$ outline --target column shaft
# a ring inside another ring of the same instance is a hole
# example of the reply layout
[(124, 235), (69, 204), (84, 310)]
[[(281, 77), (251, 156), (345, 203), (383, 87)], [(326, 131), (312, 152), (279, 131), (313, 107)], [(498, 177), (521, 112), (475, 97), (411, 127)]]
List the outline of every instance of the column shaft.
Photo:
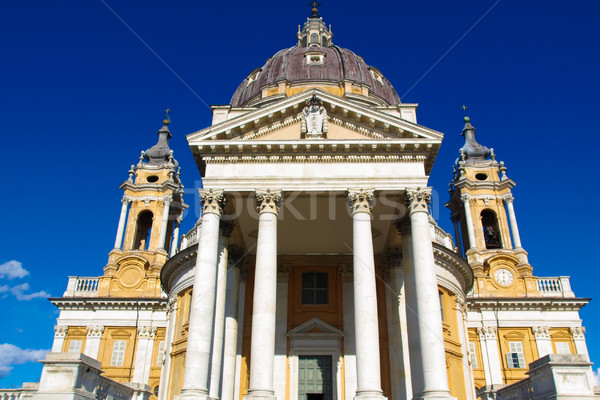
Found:
[(371, 224), (371, 210), (373, 198), (372, 191), (361, 191), (349, 191), (348, 202), (351, 208), (353, 221), (353, 277), (355, 324), (357, 369), (357, 384), (356, 399), (371, 399), (384, 398), (381, 386), (379, 336), (375, 268)]
[(199, 190), (204, 205), (195, 270), (194, 282), (187, 345), (183, 388), (181, 394), (181, 399), (207, 399), (210, 372), (216, 285), (220, 215), (223, 204), (223, 193), (210, 190)]
[(167, 316), (168, 324), (166, 332), (165, 353), (163, 365), (161, 373), (161, 384), (159, 388), (159, 399), (167, 399), (168, 390), (170, 385), (171, 365), (171, 358), (172, 344), (174, 339), (176, 326), (177, 314), (178, 306), (176, 297), (170, 297), (169, 300), (167, 312)]
[(459, 222), (459, 218), (453, 216), (452, 219), (453, 224), (454, 228), (455, 238), (457, 248), (457, 252), (460, 256), (464, 255), (462, 246), (462, 242), (460, 229)]
[(522, 248), (520, 236), (515, 214), (513, 202), (513, 197), (504, 199), (507, 205), (510, 223), (513, 237), (514, 245), (516, 249)]
[(237, 346), (238, 326), (238, 307), (240, 279), (240, 270), (239, 266), (234, 266), (229, 270), (227, 280), (228, 283), (226, 293), (225, 322), (224, 354), (223, 363), (223, 372), (221, 400), (234, 400)]
[(277, 269), (277, 214), (281, 196), (280, 192), (267, 192), (257, 192), (257, 204), (259, 215), (254, 288), (251, 341), (250, 378), (250, 383), (247, 398), (260, 399), (275, 399), (273, 383), (276, 316)]
[(469, 248), (464, 250), (465, 251), (476, 247), (476, 243), (475, 239), (473, 221), (470, 205), (470, 195), (462, 195), (461, 198), (464, 204), (464, 209), (467, 227), (467, 230), (469, 242)]
[(117, 249), (121, 249), (124, 232), (125, 224), (129, 201), (125, 199), (122, 200), (122, 205), (117, 231), (114, 248)]
[(410, 371), (413, 377), (420, 375), (421, 379), (413, 379), (413, 387), (414, 399), (442, 399), (451, 398), (449, 393), (440, 305), (432, 243), (429, 222), (428, 203), (430, 199), (429, 191), (407, 191), (412, 236), (413, 262), (414, 291), (410, 292), (412, 298), (408, 298), (411, 308), (410, 312), (415, 313), (416, 321), (416, 330), (410, 330), (413, 334), (411, 349), (417, 348), (418, 352), (414, 356), (411, 350), (411, 358), (415, 356), (421, 358), (421, 371)]
[(170, 257), (173, 257), (177, 252), (180, 228), (180, 222), (178, 219), (177, 221), (173, 232), (173, 236), (170, 251)]
[(168, 200), (164, 200), (164, 205), (159, 239), (158, 246), (159, 249), (166, 249), (166, 236), (169, 220), (170, 206), (171, 202)]
[(214, 325), (211, 376), (209, 392), (210, 399), (220, 399), (221, 375), (221, 370), (223, 355), (223, 341), (225, 318), (225, 305), (227, 281), (228, 255), (228, 239), (233, 225), (222, 223), (219, 244), (219, 260), (217, 272), (217, 288), (215, 308), (215, 321)]

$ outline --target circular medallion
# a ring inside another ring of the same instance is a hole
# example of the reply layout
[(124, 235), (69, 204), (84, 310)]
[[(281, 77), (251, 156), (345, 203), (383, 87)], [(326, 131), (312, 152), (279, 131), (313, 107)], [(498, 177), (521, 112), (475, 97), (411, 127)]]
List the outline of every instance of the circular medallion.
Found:
[(509, 270), (505, 268), (500, 268), (495, 272), (494, 277), (497, 283), (501, 285), (506, 287), (511, 285), (513, 283), (514, 279), (513, 273)]

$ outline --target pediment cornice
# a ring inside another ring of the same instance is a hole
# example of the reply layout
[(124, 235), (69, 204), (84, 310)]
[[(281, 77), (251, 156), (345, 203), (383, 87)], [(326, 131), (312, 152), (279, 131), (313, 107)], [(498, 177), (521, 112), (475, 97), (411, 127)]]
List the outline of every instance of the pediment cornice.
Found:
[(398, 138), (424, 140), (439, 144), (443, 137), (442, 133), (408, 121), (376, 109), (361, 105), (317, 89), (303, 92), (266, 106), (252, 110), (233, 118), (216, 124), (186, 136), (191, 147), (204, 141), (243, 140), (251, 140), (273, 130), (300, 121), (301, 113), (306, 101), (314, 94), (318, 95), (327, 110), (331, 123), (341, 125), (363, 134), (366, 138), (389, 139)]

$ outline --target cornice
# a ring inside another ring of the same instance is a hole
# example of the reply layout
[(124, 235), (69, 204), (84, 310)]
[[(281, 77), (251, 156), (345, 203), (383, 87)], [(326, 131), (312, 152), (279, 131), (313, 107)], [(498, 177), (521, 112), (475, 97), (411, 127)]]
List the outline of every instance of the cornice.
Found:
[(61, 310), (75, 309), (84, 310), (95, 310), (99, 309), (106, 310), (138, 310), (167, 311), (168, 299), (166, 298), (105, 298), (62, 297), (60, 298), (49, 298), (50, 301)]
[(172, 279), (181, 268), (188, 268), (188, 263), (195, 260), (197, 255), (198, 243), (197, 243), (177, 253), (166, 262), (162, 268), (160, 276), (161, 283), (163, 290), (166, 293), (170, 294), (171, 289), (173, 284)]
[(198, 144), (196, 142), (204, 140), (214, 140), (221, 135), (228, 138), (233, 137), (233, 129), (250, 124), (259, 127), (262, 119), (273, 120), (276, 112), (285, 117), (291, 107), (294, 113), (298, 113), (304, 105), (304, 101), (316, 93), (327, 107), (330, 114), (339, 109), (343, 115), (352, 115), (360, 121), (364, 116), (367, 121), (371, 120), (383, 124), (384, 130), (386, 125), (393, 126), (401, 132), (408, 131), (441, 142), (443, 134), (439, 132), (372, 108), (359, 105), (352, 102), (318, 89), (303, 92), (257, 109), (190, 134), (186, 137), (190, 145)]
[(507, 297), (502, 298), (480, 297), (467, 297), (468, 311), (488, 311), (499, 310), (503, 311), (524, 310), (549, 311), (578, 311), (586, 305), (592, 299), (580, 298), (555, 298), (545, 297), (541, 298)]
[(462, 286), (464, 293), (470, 291), (474, 281), (474, 276), (472, 270), (466, 261), (450, 250), (440, 244), (433, 242), (432, 244), (435, 258), (437, 264), (450, 272), (458, 279)]

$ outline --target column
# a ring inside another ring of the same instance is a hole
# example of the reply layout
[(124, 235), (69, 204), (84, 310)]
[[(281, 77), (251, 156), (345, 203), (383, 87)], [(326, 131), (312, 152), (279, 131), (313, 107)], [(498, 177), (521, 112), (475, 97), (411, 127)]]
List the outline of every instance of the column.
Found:
[(466, 395), (467, 396), (466, 400), (472, 400), (476, 398), (473, 373), (469, 365), (470, 364), (468, 344), (468, 334), (466, 326), (466, 318), (467, 306), (464, 298), (460, 297), (460, 295), (455, 295), (455, 303), (456, 317), (458, 326), (458, 330), (461, 346), (461, 350), (463, 355), (462, 359), (463, 373), (465, 385)]
[(174, 339), (176, 326), (178, 304), (176, 295), (172, 295), (169, 299), (167, 309), (167, 319), (168, 323), (166, 333), (165, 353), (163, 367), (161, 373), (161, 384), (159, 388), (159, 399), (166, 399), (168, 391), (170, 378), (171, 366), (171, 360), (172, 344)]
[(287, 372), (287, 330), (288, 293), (290, 266), (283, 266), (278, 268), (277, 277), (277, 298), (275, 338), (274, 378), (274, 388), (275, 394), (278, 399), (285, 399), (287, 384), (286, 380)]
[(407, 301), (407, 307), (413, 316), (408, 323), (415, 325), (409, 332), (410, 350), (411, 361), (414, 357), (420, 358), (420, 370), (412, 370), (411, 374), (413, 378), (413, 399), (447, 399), (452, 398), (449, 393), (440, 305), (429, 220), (428, 204), (430, 200), (430, 190), (411, 190), (406, 192), (408, 210), (411, 226), (412, 245), (413, 255), (412, 270), (409, 275), (412, 282), (406, 281)]
[(495, 327), (481, 327), (476, 329), (480, 339), (486, 384), (486, 386), (492, 385), (503, 384), (502, 372), (501, 368), (502, 364), (498, 348), (497, 336), (496, 335), (497, 332)]
[(464, 255), (462, 246), (461, 231), (460, 233), (459, 219), (458, 215), (453, 215), (451, 218), (454, 227), (455, 239), (457, 248), (457, 252), (460, 256)]
[(277, 275), (277, 218), (281, 200), (281, 191), (273, 191), (268, 190), (256, 192), (257, 209), (259, 215), (254, 290), (251, 341), (250, 378), (249, 390), (246, 399), (275, 399), (273, 383), (274, 371), (274, 359), (276, 316)]
[(99, 359), (98, 358), (102, 335), (104, 330), (103, 326), (92, 325), (87, 327), (86, 343), (85, 344), (84, 354), (95, 359)]
[(249, 269), (247, 265), (242, 265), (240, 268), (240, 272), (239, 297), (237, 313), (238, 317), (237, 322), (237, 329), (238, 333), (237, 340), (237, 353), (235, 359), (235, 372), (234, 399), (240, 399), (242, 389), (241, 386), (241, 381), (242, 353), (244, 330), (245, 307), (251, 304), (245, 305), (246, 293), (246, 288)]
[(544, 326), (533, 326), (532, 329), (535, 339), (539, 358), (543, 357), (549, 354), (553, 354), (552, 342), (550, 337), (549, 328)]
[(348, 265), (340, 265), (339, 270), (342, 282), (343, 325), (344, 335), (344, 367), (345, 399), (339, 400), (352, 400), (356, 393), (356, 355), (354, 310), (353, 303), (354, 299), (352, 266)]
[(159, 239), (157, 248), (164, 250), (166, 247), (166, 236), (169, 220), (170, 206), (172, 199), (168, 197), (162, 200), (164, 205), (162, 218), (161, 223), (161, 227)]
[(68, 326), (60, 325), (56, 325), (54, 328), (55, 333), (52, 347), (51, 352), (63, 352), (64, 343), (66, 335), (68, 330)]
[(209, 397), (212, 399), (220, 399), (221, 374), (221, 370), (223, 354), (223, 340), (225, 320), (225, 307), (227, 280), (228, 258), (228, 241), (234, 227), (233, 221), (221, 221), (220, 229), (219, 248), (219, 260), (217, 270), (217, 290), (215, 304), (215, 313), (212, 356), (210, 386), (209, 387)]
[(240, 284), (240, 262), (241, 251), (238, 249), (229, 248), (229, 263), (230, 267), (227, 273), (226, 304), (225, 307), (225, 328), (223, 358), (223, 372), (222, 381), (221, 400), (234, 400), (236, 366), (238, 328), (238, 308)]
[(520, 236), (513, 204), (514, 199), (512, 195), (509, 195), (504, 198), (504, 200), (507, 206), (513, 239), (515, 248), (518, 249), (522, 248)]
[(357, 387), (355, 399), (384, 399), (381, 385), (377, 301), (376, 290), (374, 257), (371, 224), (371, 214), (373, 202), (373, 190), (368, 190), (348, 191), (348, 201), (353, 221), (353, 275), (355, 328), (357, 371)]
[(398, 250), (388, 253), (387, 258), (389, 270), (389, 286), (390, 290), (385, 290), (388, 314), (388, 330), (392, 393), (390, 398), (397, 399), (408, 399), (412, 398), (412, 389), (409, 363), (408, 338), (406, 330), (407, 324), (405, 302), (404, 275), (402, 267), (402, 253)]
[(466, 220), (467, 230), (469, 242), (469, 249), (465, 249), (465, 252), (476, 247), (476, 244), (474, 232), (473, 220), (471, 212), (470, 205), (471, 196), (467, 194), (464, 194), (460, 196), (464, 204), (464, 209)]
[(180, 224), (182, 220), (182, 216), (180, 215), (177, 219), (175, 224), (175, 228), (174, 228), (172, 241), (170, 251), (170, 257), (173, 257), (177, 252), (178, 243), (180, 231)]
[(128, 207), (130, 201), (127, 197), (123, 197), (122, 202), (122, 206), (120, 214), (120, 217), (118, 225), (114, 248), (117, 249), (121, 249), (124, 232), (126, 218)]
[(147, 326), (140, 326), (138, 330), (137, 347), (134, 364), (133, 376), (132, 383), (148, 384), (152, 359), (154, 340), (157, 331), (157, 327)]
[(587, 360), (589, 360), (589, 356), (586, 342), (585, 337), (585, 327), (578, 326), (580, 327), (571, 327), (570, 330), (574, 340), (577, 354), (581, 354), (585, 356)]
[(184, 382), (181, 394), (181, 400), (194, 399), (208, 400), (208, 391), (214, 315), (218, 253), (219, 229), (220, 216), (225, 203), (224, 192), (211, 189), (200, 189), (200, 196), (203, 207), (203, 211), (198, 250), (196, 260), (193, 291), (186, 354), (184, 378)]

